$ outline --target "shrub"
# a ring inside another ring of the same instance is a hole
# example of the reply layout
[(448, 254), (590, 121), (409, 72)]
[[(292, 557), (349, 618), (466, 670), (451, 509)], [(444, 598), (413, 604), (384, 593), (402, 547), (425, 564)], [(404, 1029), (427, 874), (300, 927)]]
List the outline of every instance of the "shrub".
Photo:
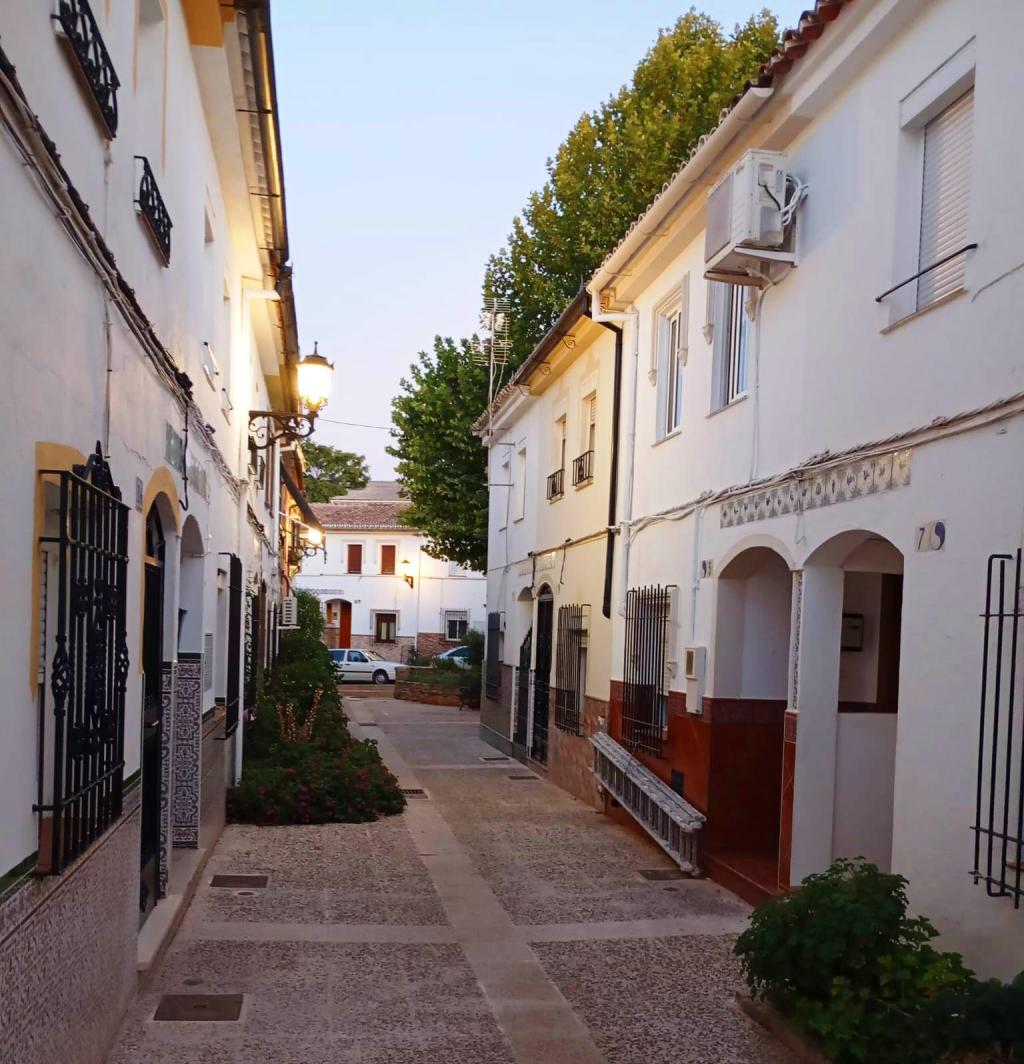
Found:
[(797, 1026), (819, 1038), (828, 1057), (839, 1062), (870, 1061), (880, 1064), (924, 1064), (938, 1060), (949, 1045), (942, 1027), (925, 1014), (924, 1006), (939, 994), (960, 995), (970, 992), (974, 980), (957, 953), (940, 953), (929, 944), (938, 934), (927, 918), (907, 916), (906, 880), (863, 862), (837, 861), (826, 872), (808, 877), (795, 895), (771, 900), (754, 910), (749, 927), (735, 944), (750, 989), (791, 1017)]

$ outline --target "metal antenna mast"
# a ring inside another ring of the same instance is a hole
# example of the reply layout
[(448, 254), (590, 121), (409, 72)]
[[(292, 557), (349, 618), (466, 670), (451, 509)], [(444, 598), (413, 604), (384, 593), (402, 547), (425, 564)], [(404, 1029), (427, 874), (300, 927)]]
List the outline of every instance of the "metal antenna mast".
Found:
[(496, 385), (509, 361), (510, 351), (509, 325), (510, 315), (510, 305), (507, 299), (496, 297), (491, 297), (486, 300), (480, 319), (481, 326), (488, 335), (474, 356), (474, 361), (478, 364), (488, 366), (489, 375), (488, 394), (488, 436), (492, 436), (493, 420), (492, 404), (497, 389)]

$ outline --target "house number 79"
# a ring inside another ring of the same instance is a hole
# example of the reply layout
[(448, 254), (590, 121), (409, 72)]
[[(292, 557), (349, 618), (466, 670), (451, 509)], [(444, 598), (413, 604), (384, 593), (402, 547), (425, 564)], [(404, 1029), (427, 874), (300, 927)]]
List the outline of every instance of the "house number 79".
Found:
[(922, 552), (939, 551), (943, 549), (946, 541), (946, 523), (942, 520), (937, 520), (919, 527), (916, 532), (916, 552)]

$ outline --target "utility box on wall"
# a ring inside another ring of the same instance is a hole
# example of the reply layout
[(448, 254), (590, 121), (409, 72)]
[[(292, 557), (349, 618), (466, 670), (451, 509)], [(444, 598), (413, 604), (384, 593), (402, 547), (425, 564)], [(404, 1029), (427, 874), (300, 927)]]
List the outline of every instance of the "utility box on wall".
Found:
[(695, 715), (701, 715), (703, 711), (703, 700), (705, 689), (706, 659), (706, 648), (702, 646), (689, 646), (684, 649), (685, 671), (686, 711)]

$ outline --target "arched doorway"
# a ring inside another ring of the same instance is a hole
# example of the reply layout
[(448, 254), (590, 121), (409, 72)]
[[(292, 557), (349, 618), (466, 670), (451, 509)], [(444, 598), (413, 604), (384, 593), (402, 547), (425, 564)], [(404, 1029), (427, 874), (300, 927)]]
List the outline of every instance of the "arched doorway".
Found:
[(540, 590), (537, 602), (536, 642), (534, 672), (534, 698), (530, 753), (533, 758), (542, 763), (547, 763), (550, 702), (550, 676), (553, 652), (553, 619), (554, 615), (553, 594), (550, 586), (544, 584)]
[(529, 588), (525, 588), (520, 591), (515, 601), (516, 634), (519, 647), (518, 665), (515, 674), (515, 689), (513, 695), (513, 744), (525, 754), (528, 742), (529, 730), (529, 712), (530, 680), (532, 665), (532, 641), (533, 597)]
[[(800, 697), (801, 729), (797, 757), (797, 779), (801, 770), (811, 774), (828, 773), (834, 782), (830, 847), (821, 849), (818, 866), (834, 858), (862, 856), (888, 871), (891, 860), (903, 594), (903, 555), (888, 539), (863, 529), (838, 534), (819, 547), (809, 558), (804, 571), (818, 580), (804, 592), (811, 593), (816, 585), (825, 610), (823, 621), (800, 650), (805, 663), (817, 652), (815, 637), (832, 641), (820, 654), (819, 667), (827, 667), (822, 682), (835, 696), (827, 701)], [(804, 718), (816, 712), (821, 714), (816, 728), (803, 728)]]
[(329, 649), (348, 649), (351, 645), (352, 607), (349, 601), (338, 598), (326, 600), (325, 607), (325, 642)]
[(201, 653), (203, 649), (203, 606), (205, 554), (203, 538), (198, 523), (194, 517), (189, 516), (184, 523), (181, 536), (180, 553), (178, 620), (176, 638), (176, 646), (179, 653)]
[(705, 701), (705, 714), (709, 719), (709, 742), (707, 852), (717, 865), (767, 893), (777, 890), (781, 810), (784, 724), (787, 699), (792, 577), (788, 563), (770, 547), (755, 546), (741, 552), (724, 567), (718, 579), (713, 671), (713, 696)]
[(144, 922), (158, 900), (160, 871), (161, 774), (161, 734), (163, 723), (163, 680), (166, 540), (158, 505), (155, 501), (146, 516), (143, 628), (142, 638), (143, 704), (141, 766), (140, 924)]

